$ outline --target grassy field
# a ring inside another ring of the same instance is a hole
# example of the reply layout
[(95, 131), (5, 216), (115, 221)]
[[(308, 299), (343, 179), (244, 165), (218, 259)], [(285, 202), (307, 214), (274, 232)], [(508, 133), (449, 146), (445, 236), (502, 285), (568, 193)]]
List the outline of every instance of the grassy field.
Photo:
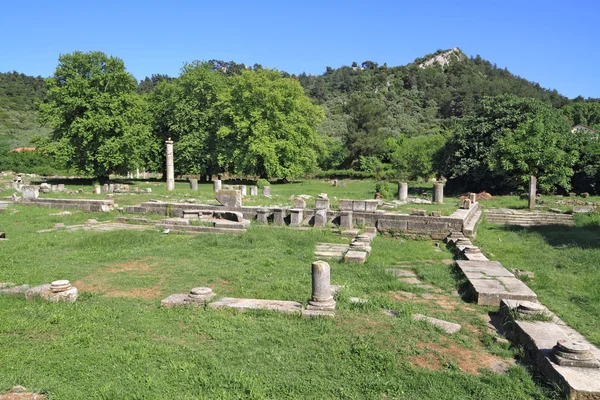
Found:
[(475, 244), (481, 247), (490, 259), (500, 261), (508, 270), (516, 268), (535, 272), (535, 280), (526, 282), (535, 292), (541, 301), (570, 325), (582, 333), (595, 345), (600, 346), (600, 332), (598, 325), (600, 318), (600, 240), (599, 229), (600, 215), (596, 213), (589, 215), (577, 215), (577, 226), (572, 227), (562, 226), (549, 226), (529, 228), (512, 227), (482, 223)]
[[(97, 398), (102, 399), (180, 398), (233, 399), (331, 398), (466, 399), (545, 399), (557, 394), (536, 383), (524, 366), (512, 365), (504, 375), (489, 371), (492, 362), (509, 362), (520, 351), (493, 341), (484, 319), (490, 309), (463, 302), (454, 292), (460, 284), (452, 268), (441, 261), (452, 258), (448, 250), (435, 251), (434, 243), (427, 241), (409, 241), (379, 237), (372, 242), (373, 252), (364, 266), (332, 263), (332, 283), (346, 286), (339, 294), (336, 319), (310, 319), (268, 312), (242, 312), (194, 308), (165, 309), (158, 306), (161, 299), (172, 293), (184, 293), (194, 286), (211, 286), (217, 295), (307, 301), (311, 291), (310, 267), (316, 243), (346, 241), (327, 230), (254, 227), (241, 236), (215, 235), (192, 236), (132, 231), (98, 232), (89, 231), (34, 233), (57, 222), (76, 224), (90, 218), (105, 219), (116, 215), (78, 212), (65, 216), (49, 216), (57, 210), (15, 206), (0, 214), (0, 230), (7, 232), (8, 241), (0, 242), (0, 280), (36, 285), (58, 279), (69, 279), (81, 290), (80, 299), (74, 304), (52, 304), (2, 296), (0, 300), (0, 393), (18, 384), (57, 399)], [(412, 268), (423, 281), (436, 286), (441, 292), (428, 294), (385, 273), (385, 267)], [(462, 324), (462, 330), (451, 336), (410, 317), (416, 312)], [(280, 191), (282, 197), (306, 192), (292, 188)], [(350, 296), (366, 297), (368, 304), (350, 303)], [(383, 314), (383, 309), (397, 310), (397, 318)], [(367, 195), (368, 185), (354, 189)]]

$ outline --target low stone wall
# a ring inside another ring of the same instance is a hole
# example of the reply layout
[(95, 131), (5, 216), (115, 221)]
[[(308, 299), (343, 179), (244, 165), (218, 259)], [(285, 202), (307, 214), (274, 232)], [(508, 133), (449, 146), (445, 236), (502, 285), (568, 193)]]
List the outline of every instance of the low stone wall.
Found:
[[(359, 225), (367, 227), (376, 227), (378, 231), (388, 233), (399, 233), (427, 235), (435, 239), (442, 239), (452, 232), (461, 232), (466, 224), (478, 216), (479, 204), (475, 202), (470, 209), (459, 209), (450, 216), (431, 216), (390, 213), (380, 210), (370, 212), (362, 211), (351, 211), (352, 225)], [(284, 223), (290, 224), (290, 209), (277, 207), (261, 207), (257, 206), (249, 207), (226, 207), (218, 205), (210, 205), (179, 203), (145, 202), (138, 206), (127, 206), (122, 209), (128, 213), (141, 213), (145, 214), (152, 213), (177, 217), (184, 217), (184, 211), (189, 212), (194, 210), (223, 211), (239, 212), (243, 214), (244, 218), (250, 220), (256, 220), (260, 210), (267, 210), (268, 217), (272, 219), (275, 212), (282, 214)], [(340, 216), (342, 212), (349, 213), (349, 211), (326, 210), (327, 222), (340, 225)], [(316, 212), (312, 209), (302, 209), (302, 225), (312, 225)]]
[(95, 200), (73, 199), (38, 198), (34, 199), (23, 199), (22, 204), (29, 205), (33, 205), (41, 207), (64, 209), (75, 208), (86, 211), (97, 212), (106, 212), (114, 210), (114, 200)]

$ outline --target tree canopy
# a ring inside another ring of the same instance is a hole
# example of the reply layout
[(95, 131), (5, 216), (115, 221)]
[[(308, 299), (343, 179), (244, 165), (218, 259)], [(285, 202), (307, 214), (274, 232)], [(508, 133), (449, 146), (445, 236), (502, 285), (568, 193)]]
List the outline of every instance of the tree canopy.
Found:
[(82, 173), (99, 177), (105, 177), (114, 172), (122, 173), (143, 164), (144, 157), (150, 145), (151, 131), (148, 124), (148, 115), (146, 105), (137, 92), (137, 83), (134, 77), (126, 71), (123, 61), (115, 57), (110, 57), (101, 52), (75, 52), (59, 56), (59, 63), (53, 76), (46, 80), (48, 90), (46, 102), (40, 105), (39, 119), (53, 128), (51, 139), (44, 142), (41, 148), (62, 160), (68, 166)]

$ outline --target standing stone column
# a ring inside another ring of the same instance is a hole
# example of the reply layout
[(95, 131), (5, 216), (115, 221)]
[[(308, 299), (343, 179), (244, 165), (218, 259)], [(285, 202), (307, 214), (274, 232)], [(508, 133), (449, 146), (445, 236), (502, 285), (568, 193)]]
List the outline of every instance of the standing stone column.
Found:
[(219, 179), (213, 181), (214, 189), (215, 192), (222, 189), (222, 181)]
[(254, 185), (252, 186), (250, 186), (250, 195), (253, 196), (258, 196), (258, 187)]
[(271, 195), (271, 187), (269, 186), (263, 186), (262, 191), (263, 196), (268, 197), (272, 196)]
[(140, 172), (139, 168), (140, 167), (136, 168), (136, 179), (140, 179)]
[(343, 229), (352, 229), (353, 227), (353, 212), (351, 211), (341, 211), (340, 214), (340, 228)]
[(276, 225), (285, 225), (286, 209), (280, 208), (273, 208), (273, 223)]
[(290, 226), (301, 226), (303, 221), (303, 209), (299, 208), (293, 208), (295, 209), (290, 209)]
[(173, 142), (170, 137), (166, 142), (166, 159), (167, 163), (166, 167), (167, 179), (167, 191), (173, 191), (175, 187), (174, 172), (173, 144)]
[(433, 203), (438, 204), (443, 204), (443, 184), (441, 183), (435, 183), (433, 189)]
[(536, 188), (537, 180), (535, 176), (531, 175), (530, 177), (529, 190), (529, 209), (533, 210), (534, 208), (535, 210), (536, 196)]
[(474, 204), (477, 203), (477, 194), (475, 193), (469, 193), (469, 199), (473, 205)]
[(408, 197), (408, 183), (404, 182), (399, 182), (398, 185), (398, 192), (399, 200), (402, 201), (406, 201)]
[(190, 185), (190, 189), (193, 191), (198, 191), (198, 179), (189, 179)]
[(330, 277), (330, 267), (328, 263), (324, 261), (316, 261), (312, 263), (312, 297), (306, 309), (315, 310), (330, 311), (335, 309), (336, 303), (332, 295)]
[(101, 186), (99, 185), (94, 185), (94, 194), (101, 194)]
[(237, 185), (239, 186), (239, 190), (241, 191), (242, 196), (247, 196), (247, 186), (245, 185)]

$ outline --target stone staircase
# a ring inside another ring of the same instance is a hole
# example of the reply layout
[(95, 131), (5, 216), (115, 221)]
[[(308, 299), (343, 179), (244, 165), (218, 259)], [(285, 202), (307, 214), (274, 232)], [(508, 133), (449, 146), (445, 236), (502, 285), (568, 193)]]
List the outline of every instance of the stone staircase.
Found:
[(488, 222), (495, 224), (500, 224), (520, 226), (524, 227), (548, 225), (567, 225), (571, 226), (575, 225), (575, 221), (572, 215), (568, 214), (563, 214), (535, 211), (507, 209), (486, 209), (484, 212)]

